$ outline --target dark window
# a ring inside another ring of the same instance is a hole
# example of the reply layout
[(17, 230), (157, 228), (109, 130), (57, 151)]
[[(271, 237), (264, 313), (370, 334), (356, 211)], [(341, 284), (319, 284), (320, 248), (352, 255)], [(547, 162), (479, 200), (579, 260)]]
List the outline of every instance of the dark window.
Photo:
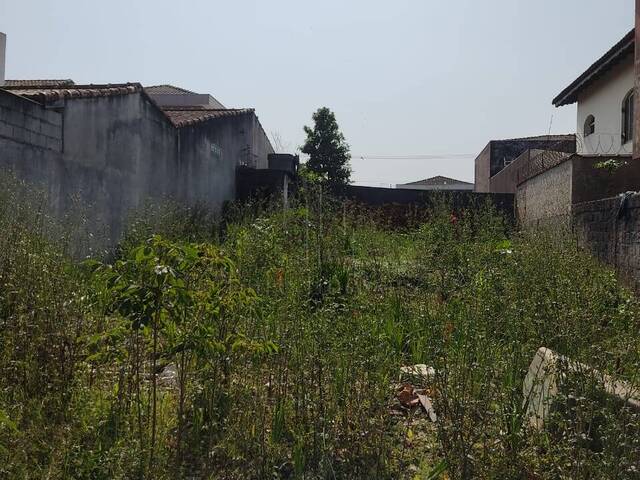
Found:
[(584, 136), (586, 137), (594, 133), (595, 133), (595, 117), (592, 115), (588, 115), (586, 118), (584, 125)]
[(622, 104), (622, 135), (621, 139), (623, 144), (627, 143), (633, 139), (634, 105), (634, 93), (633, 88), (625, 97)]

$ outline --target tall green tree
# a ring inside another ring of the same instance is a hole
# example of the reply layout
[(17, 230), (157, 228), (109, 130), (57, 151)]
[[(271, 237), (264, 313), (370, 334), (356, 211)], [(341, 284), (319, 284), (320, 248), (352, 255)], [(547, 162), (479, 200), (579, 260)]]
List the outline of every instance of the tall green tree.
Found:
[(306, 166), (310, 171), (318, 175), (329, 188), (337, 193), (342, 192), (349, 182), (351, 171), (349, 163), (350, 159), (349, 145), (346, 143), (344, 135), (340, 132), (334, 113), (328, 107), (321, 107), (312, 116), (314, 123), (313, 128), (307, 126), (303, 127), (307, 137), (301, 151), (309, 156)]

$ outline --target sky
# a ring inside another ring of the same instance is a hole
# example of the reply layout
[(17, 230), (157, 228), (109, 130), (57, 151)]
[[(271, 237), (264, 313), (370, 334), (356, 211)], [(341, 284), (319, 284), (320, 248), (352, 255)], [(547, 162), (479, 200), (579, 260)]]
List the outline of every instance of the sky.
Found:
[(300, 0), (108, 0), (0, 0), (0, 31), (7, 33), (6, 78), (71, 78), (78, 83), (140, 82), (144, 85), (172, 84), (202, 93), (210, 93), (228, 107), (254, 107), (267, 134), (278, 137), (286, 149), (293, 152), (304, 143), (303, 125), (310, 125), (312, 112), (323, 105), (332, 109), (351, 148), (354, 184), (386, 186), (442, 175), (473, 181), (473, 159), (491, 139), (576, 132), (575, 106), (553, 108), (550, 100), (633, 27), (635, 0), (326, 0), (320, 1)]

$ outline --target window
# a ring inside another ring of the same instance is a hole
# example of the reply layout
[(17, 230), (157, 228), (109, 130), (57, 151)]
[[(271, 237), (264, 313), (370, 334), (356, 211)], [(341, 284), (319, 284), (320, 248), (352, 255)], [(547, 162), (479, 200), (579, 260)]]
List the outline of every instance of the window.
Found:
[(588, 115), (585, 120), (584, 127), (584, 136), (586, 137), (594, 133), (595, 133), (595, 117), (592, 115)]
[(625, 97), (622, 104), (622, 134), (621, 139), (623, 144), (627, 143), (633, 139), (634, 105), (634, 93), (633, 88)]

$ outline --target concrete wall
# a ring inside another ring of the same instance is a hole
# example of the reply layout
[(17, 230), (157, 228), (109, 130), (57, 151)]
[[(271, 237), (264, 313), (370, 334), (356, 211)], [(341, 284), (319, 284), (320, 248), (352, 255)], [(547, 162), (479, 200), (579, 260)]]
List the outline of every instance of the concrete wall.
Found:
[(98, 231), (110, 245), (118, 241), (125, 227), (129, 214), (150, 199), (173, 199), (189, 205), (202, 204), (214, 210), (220, 209), (224, 202), (235, 199), (236, 167), (249, 157), (256, 167), (267, 168), (267, 157), (273, 150), (255, 115), (251, 113), (211, 120), (177, 129), (162, 112), (141, 93), (100, 97), (66, 99), (57, 111), (0, 89), (0, 168), (10, 169), (25, 180), (42, 185), (49, 192), (51, 211), (59, 215), (68, 214), (77, 198), (88, 210), (89, 231)]
[(516, 207), (517, 217), (523, 226), (530, 227), (545, 224), (556, 224), (569, 225), (571, 212), (572, 178), (572, 162), (566, 161), (530, 179), (518, 186), (516, 194)]
[(255, 168), (264, 169), (269, 167), (268, 162), (268, 155), (275, 153), (275, 152), (263, 128), (256, 115), (250, 115), (250, 121), (248, 139), (251, 143), (251, 158), (254, 162)]
[(474, 189), (474, 191), (482, 193), (489, 192), (490, 190), (490, 165), (491, 143), (489, 142), (475, 159)]
[(65, 168), (62, 158), (63, 136), (62, 131), (63, 115), (52, 110), (48, 110), (36, 103), (4, 91), (0, 89), (0, 167), (11, 170), (17, 175), (39, 184), (45, 189), (52, 200), (51, 207), (56, 212), (61, 211), (60, 199)]
[[(577, 104), (577, 147), (578, 153), (589, 155), (605, 155), (632, 154), (633, 142), (621, 143), (622, 121), (622, 101), (635, 84), (633, 55), (629, 55), (623, 63), (613, 68), (609, 74), (597, 81), (579, 96)], [(584, 137), (584, 124), (588, 115), (593, 115), (595, 119), (595, 133)]]
[(63, 111), (64, 123), (64, 174), (61, 181), (60, 201), (65, 211), (70, 208), (69, 202), (73, 196), (78, 195), (90, 210), (96, 228), (104, 226), (106, 235), (111, 243), (117, 241), (121, 235), (128, 215), (148, 199), (177, 198), (176, 180), (179, 176), (177, 157), (177, 134), (175, 129), (161, 113), (139, 93), (134, 94), (67, 100)]
[(181, 128), (180, 133), (180, 162), (181, 166), (180, 181), (180, 198), (189, 203), (202, 202), (215, 209), (219, 209), (224, 202), (235, 199), (236, 168), (244, 156), (247, 146), (247, 131), (252, 125), (252, 120), (250, 114), (228, 118), (212, 120)]
[(614, 267), (620, 276), (633, 290), (640, 291), (640, 195), (636, 194), (628, 197), (617, 197), (577, 204), (572, 208), (573, 230), (580, 245), (602, 261)]

